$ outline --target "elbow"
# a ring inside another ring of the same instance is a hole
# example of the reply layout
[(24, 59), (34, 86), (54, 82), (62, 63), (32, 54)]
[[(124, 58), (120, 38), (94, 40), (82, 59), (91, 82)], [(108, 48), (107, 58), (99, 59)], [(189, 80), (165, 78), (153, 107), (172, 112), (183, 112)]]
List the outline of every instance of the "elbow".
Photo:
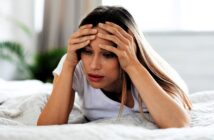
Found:
[(59, 124), (57, 123), (50, 122), (48, 121), (44, 121), (38, 120), (36, 125), (38, 126), (42, 126), (53, 125), (60, 125), (60, 122)]
[(172, 125), (167, 128), (180, 128), (189, 127), (190, 125), (190, 120), (182, 120), (184, 121), (179, 121)]
[(42, 122), (40, 118), (37, 120), (37, 124), (36, 125), (38, 126), (47, 125), (43, 122)]
[(39, 122), (38, 121), (36, 125), (39, 126), (40, 126), (45, 125)]
[(159, 126), (159, 128), (163, 129), (174, 128), (180, 128), (189, 127), (189, 122), (177, 122), (173, 124), (171, 124)]
[(68, 123), (68, 122), (67, 118), (66, 120), (62, 119), (64, 120), (58, 120), (57, 118), (57, 120), (49, 118), (49, 119), (45, 117), (45, 118), (40, 117), (37, 121), (36, 125), (39, 126), (55, 125), (63, 125)]
[[(39, 126), (51, 125), (51, 123), (49, 122), (44, 118), (40, 116), (37, 121), (36, 125)], [(49, 119), (49, 121), (50, 121), (50, 120)]]
[(177, 122), (174, 127), (178, 128), (189, 127), (190, 126), (191, 118), (190, 120), (190, 115), (186, 113), (185, 114), (182, 118), (181, 116), (180, 119), (177, 119)]
[(180, 120), (180, 124), (179, 122), (177, 126), (176, 125), (177, 128), (190, 127), (190, 120), (191, 122), (190, 116), (185, 117), (181, 122)]
[(47, 122), (37, 121), (37, 124), (35, 125), (40, 126), (55, 125), (59, 125), (59, 124)]
[(169, 128), (179, 128), (190, 127), (190, 117), (188, 116), (183, 117), (178, 119), (176, 119), (161, 126), (159, 127), (164, 129)]

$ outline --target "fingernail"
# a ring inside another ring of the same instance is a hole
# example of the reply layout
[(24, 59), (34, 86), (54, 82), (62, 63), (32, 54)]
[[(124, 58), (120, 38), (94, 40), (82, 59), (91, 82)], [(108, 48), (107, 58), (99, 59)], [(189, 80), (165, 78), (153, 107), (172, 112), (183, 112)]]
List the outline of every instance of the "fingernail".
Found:
[(99, 23), (99, 25), (101, 28), (104, 24), (103, 23)]
[(102, 36), (102, 33), (99, 33), (96, 35), (101, 36)]

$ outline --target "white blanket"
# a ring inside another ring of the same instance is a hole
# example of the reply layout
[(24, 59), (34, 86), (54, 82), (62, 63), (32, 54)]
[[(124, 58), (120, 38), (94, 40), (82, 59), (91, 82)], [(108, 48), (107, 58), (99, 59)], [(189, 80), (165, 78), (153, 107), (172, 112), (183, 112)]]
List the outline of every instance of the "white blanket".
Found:
[[(0, 80), (0, 140), (11, 140), (32, 139), (32, 140), (58, 139), (62, 140), (69, 139), (81, 139), (79, 140), (90, 139), (96, 140), (105, 139), (113, 139), (118, 140), (123, 139), (127, 140), (136, 139), (134, 140), (143, 139), (170, 139), (168, 140), (177, 139), (214, 139), (214, 91), (207, 91), (195, 93), (190, 96), (193, 103), (193, 110), (190, 112), (191, 116), (191, 127), (178, 129), (174, 128), (168, 129), (158, 129), (155, 124), (152, 123), (143, 118), (139, 113), (122, 117), (120, 120), (112, 119), (107, 119), (86, 123), (84, 118), (76, 103), (69, 117), (69, 125), (42, 126), (38, 127), (35, 125), (39, 115), (46, 102), (51, 90), (52, 86), (51, 84), (45, 84), (39, 81), (34, 80), (28, 81), (15, 81), (11, 82)], [(74, 124), (76, 123), (82, 123), (80, 124)]]

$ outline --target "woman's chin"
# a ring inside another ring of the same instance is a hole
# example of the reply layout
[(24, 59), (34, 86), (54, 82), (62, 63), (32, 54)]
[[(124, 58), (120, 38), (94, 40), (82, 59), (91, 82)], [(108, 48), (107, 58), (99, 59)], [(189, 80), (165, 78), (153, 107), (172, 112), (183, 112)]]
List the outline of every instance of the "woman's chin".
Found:
[(92, 87), (97, 89), (102, 88), (103, 88), (103, 85), (100, 83), (89, 82), (89, 83), (91, 86)]

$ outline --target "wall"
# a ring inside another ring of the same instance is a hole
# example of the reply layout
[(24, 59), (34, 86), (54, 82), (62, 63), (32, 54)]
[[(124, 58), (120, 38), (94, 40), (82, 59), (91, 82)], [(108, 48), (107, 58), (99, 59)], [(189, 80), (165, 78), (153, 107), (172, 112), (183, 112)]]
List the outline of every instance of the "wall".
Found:
[(162, 33), (155, 33), (144, 33), (147, 39), (156, 51), (172, 65), (176, 69), (186, 82), (189, 87), (191, 93), (203, 90), (214, 90), (214, 32), (202, 32), (198, 33), (190, 32), (180, 32)]

